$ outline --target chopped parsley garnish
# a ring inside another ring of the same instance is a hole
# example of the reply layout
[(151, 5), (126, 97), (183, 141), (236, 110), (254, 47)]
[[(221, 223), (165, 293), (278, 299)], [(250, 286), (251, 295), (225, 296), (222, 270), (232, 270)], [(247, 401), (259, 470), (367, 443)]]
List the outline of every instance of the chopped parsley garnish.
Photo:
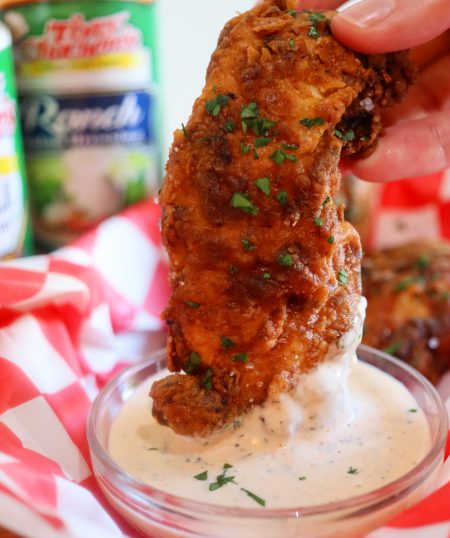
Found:
[(245, 155), (249, 153), (251, 149), (251, 146), (249, 144), (245, 144), (241, 142), (240, 146), (241, 152), (241, 153)]
[(256, 148), (263, 147), (268, 145), (272, 142), (272, 138), (266, 137), (262, 137), (256, 139), (254, 144)]
[(327, 196), (322, 205), (324, 207), (326, 207), (327, 204), (331, 202), (331, 197), (329, 196)]
[(256, 136), (262, 136), (267, 135), (269, 131), (276, 123), (272, 121), (267, 119), (258, 119), (254, 120), (250, 120), (247, 123), (248, 127), (249, 125)]
[(323, 219), (319, 217), (316, 217), (313, 222), (316, 226), (321, 227), (323, 226)]
[(184, 371), (188, 374), (192, 374), (197, 368), (201, 363), (201, 358), (199, 354), (195, 352), (191, 352), (193, 353), (190, 353), (189, 357), (184, 367)]
[(344, 133), (336, 128), (334, 131), (335, 136), (345, 142), (349, 142), (354, 140), (355, 138), (355, 133), (353, 129), (349, 129), (346, 133)]
[(271, 274), (267, 272), (264, 272), (262, 275), (263, 280), (267, 280), (271, 279)]
[(256, 249), (256, 246), (247, 239), (242, 239), (241, 241), (243, 245), (243, 250), (246, 251), (251, 251)]
[(223, 475), (219, 475), (216, 479), (216, 482), (210, 484), (209, 487), (209, 491), (214, 491), (221, 488), (222, 487), (231, 482), (234, 482), (234, 476), (232, 476), (228, 477)]
[(335, 237), (333, 236), (328, 237), (328, 240), (327, 240), (329, 244), (334, 244), (335, 240)]
[(414, 408), (412, 408), (407, 411), (410, 413), (414, 413), (418, 412), (418, 409)]
[(266, 137), (268, 132), (275, 124), (273, 121), (259, 117), (259, 109), (257, 103), (252, 102), (245, 106), (241, 110), (242, 128), (244, 133), (246, 133), (250, 127), (256, 136), (261, 137)]
[(207, 113), (213, 116), (218, 116), (222, 107), (228, 103), (230, 99), (230, 97), (226, 95), (219, 95), (213, 99), (206, 101), (205, 105), (205, 109)]
[(280, 191), (276, 196), (277, 201), (283, 206), (286, 206), (288, 200), (288, 196), (287, 192), (283, 191)]
[(299, 123), (305, 127), (310, 128), (314, 126), (319, 126), (325, 124), (325, 120), (319, 117), (315, 117), (317, 118), (304, 118), (300, 120), (299, 119)]
[(447, 292), (443, 292), (441, 298), (444, 301), (446, 301), (450, 299), (450, 292), (446, 291)]
[(282, 151), (278, 149), (273, 153), (270, 155), (270, 159), (272, 159), (277, 165), (281, 165), (284, 161), (284, 158), (283, 151)]
[(338, 275), (338, 279), (341, 285), (343, 286), (348, 284), (349, 278), (347, 272), (343, 269), (339, 271)]
[(277, 260), (279, 264), (279, 265), (283, 266), (290, 267), (293, 265), (293, 259), (291, 255), (287, 253), (284, 253), (279, 256)]
[(396, 342), (391, 345), (381, 350), (385, 353), (391, 355), (395, 355), (400, 349), (402, 345), (402, 343), (400, 342)]
[(297, 144), (288, 144), (286, 143), (281, 145), (281, 148), (286, 150), (290, 150), (294, 151), (299, 149), (299, 145)]
[(302, 476), (298, 477), (299, 480), (302, 481), (306, 480), (306, 476)]
[(399, 293), (406, 290), (407, 289), (413, 284), (416, 279), (413, 277), (408, 277), (396, 283), (394, 290), (395, 293)]
[(259, 111), (258, 106), (256, 102), (252, 102), (247, 105), (246, 105), (241, 109), (241, 113), (240, 115), (242, 119), (248, 119), (257, 118), (259, 114)]
[(272, 160), (278, 165), (282, 165), (285, 160), (295, 162), (299, 159), (294, 155), (288, 154), (283, 151), (284, 150), (278, 149), (277, 149), (268, 157)]
[(218, 93), (217, 92), (217, 88), (216, 84), (213, 84), (213, 85), (212, 89), (214, 94)]
[(255, 206), (248, 197), (248, 196), (242, 193), (235, 193), (232, 197), (230, 202), (232, 207), (253, 215), (257, 215), (259, 211), (258, 207)]
[[(227, 476), (227, 471), (234, 466), (226, 462), (223, 466), (223, 472), (216, 476), (215, 482), (210, 482), (208, 489), (212, 492), (217, 490), (228, 484), (232, 483), (236, 485), (238, 484), (235, 481), (235, 476)], [(266, 501), (260, 497), (256, 495), (250, 491), (243, 488), (239, 488), (244, 492), (256, 502), (262, 506), (266, 506)], [(196, 479), (203, 481), (207, 481), (207, 471), (205, 471), (193, 477)]]
[(294, 155), (284, 153), (284, 159), (289, 161), (296, 162), (298, 161), (298, 158)]
[(230, 338), (226, 336), (221, 336), (221, 343), (222, 347), (226, 350), (228, 350), (236, 346), (236, 343)]
[(308, 36), (314, 39), (318, 39), (320, 37), (320, 33), (317, 27), (317, 23), (324, 21), (328, 24), (329, 22), (328, 18), (320, 12), (307, 10), (303, 10), (308, 14), (308, 20), (312, 23), (311, 27), (308, 32)]
[(258, 189), (262, 191), (265, 195), (269, 196), (270, 194), (270, 178), (268, 177), (264, 177), (257, 179), (255, 183)]
[(213, 372), (211, 368), (209, 368), (206, 372), (201, 381), (201, 385), (208, 391), (212, 391), (212, 382)]
[(294, 38), (290, 38), (288, 41), (288, 43), (291, 49), (295, 50), (296, 48), (296, 46)]
[(293, 9), (288, 10), (287, 12), (291, 17), (296, 18), (297, 16), (297, 11)]
[(253, 155), (255, 160), (259, 159), (259, 155), (255, 148), (253, 148)]
[(308, 36), (314, 39), (316, 39), (320, 38), (320, 33), (316, 27), (316, 26), (312, 25), (308, 32)]
[(209, 491), (214, 491), (222, 487), (231, 482), (235, 483), (234, 480), (235, 476), (226, 476), (226, 473), (228, 469), (232, 467), (230, 464), (225, 464), (223, 467), (223, 473), (217, 476), (216, 477), (216, 482), (211, 483), (209, 486)]
[(328, 18), (322, 13), (317, 11), (305, 10), (304, 11), (304, 12), (309, 14), (308, 20), (311, 22), (315, 23), (323, 21), (328, 21)]
[(245, 493), (256, 502), (260, 505), (264, 507), (266, 506), (266, 501), (260, 497), (248, 490), (244, 488), (241, 488), (241, 492), (242, 491)]
[(247, 353), (241, 353), (233, 356), (232, 359), (235, 362), (249, 363), (249, 357)]
[(417, 268), (422, 270), (425, 269), (429, 266), (430, 260), (429, 256), (425, 255), (421, 255), (416, 262), (416, 264)]
[(228, 121), (224, 123), (223, 127), (224, 131), (228, 132), (230, 133), (234, 131), (235, 127), (235, 123), (231, 121)]
[(230, 265), (229, 268), (229, 272), (231, 275), (235, 275), (239, 271), (237, 267), (233, 265)]
[(349, 474), (355, 475), (358, 474), (359, 470), (358, 469), (351, 466), (350, 466), (347, 471), (348, 475)]
[(198, 303), (191, 301), (185, 301), (186, 305), (193, 309), (198, 309), (201, 305)]
[(185, 123), (180, 124), (182, 125), (182, 130), (185, 137), (188, 138), (189, 134), (184, 124)]

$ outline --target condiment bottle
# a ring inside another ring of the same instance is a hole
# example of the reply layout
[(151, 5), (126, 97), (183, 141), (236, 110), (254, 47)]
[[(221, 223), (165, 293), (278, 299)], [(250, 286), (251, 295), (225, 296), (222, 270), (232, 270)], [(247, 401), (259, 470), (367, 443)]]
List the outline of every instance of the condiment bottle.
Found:
[(151, 0), (36, 1), (12, 0), (4, 3), (2, 17), (11, 30), (14, 38), (17, 76), (35, 233), (41, 244), (51, 248), (64, 244), (124, 207), (157, 192), (160, 168), (155, 125), (157, 112), (155, 96), (156, 78), (156, 4)]
[(1, 260), (18, 257), (31, 251), (31, 241), (28, 218), (27, 190), (26, 186), (22, 142), (18, 114), (11, 36), (7, 28), (0, 22), (0, 256)]

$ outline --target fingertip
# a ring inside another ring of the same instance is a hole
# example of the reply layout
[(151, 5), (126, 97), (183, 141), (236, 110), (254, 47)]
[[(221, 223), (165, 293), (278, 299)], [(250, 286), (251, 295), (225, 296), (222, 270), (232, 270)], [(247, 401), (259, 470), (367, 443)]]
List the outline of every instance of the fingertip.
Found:
[(359, 52), (369, 54), (385, 52), (386, 44), (385, 38), (381, 44), (381, 50), (377, 39), (367, 39), (368, 33), (367, 31), (351, 23), (338, 13), (331, 19), (331, 27), (332, 33), (337, 40), (349, 48)]
[(412, 177), (423, 176), (440, 171), (450, 166), (450, 129), (444, 119), (431, 115), (425, 120), (413, 120), (387, 128), (385, 135), (379, 141), (375, 152), (367, 158), (353, 161), (352, 170), (354, 174), (365, 180), (382, 183)]

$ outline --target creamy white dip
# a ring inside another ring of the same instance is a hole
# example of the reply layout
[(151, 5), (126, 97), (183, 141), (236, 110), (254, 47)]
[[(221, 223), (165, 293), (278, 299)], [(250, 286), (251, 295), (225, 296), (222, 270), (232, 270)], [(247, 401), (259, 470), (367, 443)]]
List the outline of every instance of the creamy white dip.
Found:
[(144, 382), (126, 402), (115, 420), (110, 433), (109, 452), (114, 461), (130, 474), (155, 488), (193, 500), (227, 506), (284, 508), (322, 504), (345, 499), (374, 490), (402, 476), (422, 459), (430, 448), (431, 438), (425, 415), (404, 386), (378, 369), (357, 360), (355, 350), (360, 333), (359, 326), (339, 343), (326, 362), (310, 374), (302, 376), (295, 393), (283, 394), (278, 401), (257, 407), (222, 433), (205, 439), (183, 437), (156, 423), (151, 414), (151, 401), (147, 394), (153, 381), (168, 374), (164, 372)]

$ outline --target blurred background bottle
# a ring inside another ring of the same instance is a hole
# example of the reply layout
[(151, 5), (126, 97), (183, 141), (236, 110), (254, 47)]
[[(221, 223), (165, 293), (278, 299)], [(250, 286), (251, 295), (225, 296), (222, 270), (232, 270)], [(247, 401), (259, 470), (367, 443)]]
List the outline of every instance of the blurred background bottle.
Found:
[(22, 143), (19, 123), (12, 48), (10, 33), (4, 25), (0, 23), (0, 260), (18, 257), (31, 252), (31, 241), (28, 217), (27, 190), (26, 185)]
[(12, 32), (14, 44), (23, 133), (35, 236), (41, 245), (52, 248), (65, 244), (109, 216), (157, 191), (160, 177), (159, 145), (156, 130), (159, 114), (156, 102), (157, 69), (156, 6), (153, 0), (32, 1), (8, 0), (3, 2), (2, 17)]

